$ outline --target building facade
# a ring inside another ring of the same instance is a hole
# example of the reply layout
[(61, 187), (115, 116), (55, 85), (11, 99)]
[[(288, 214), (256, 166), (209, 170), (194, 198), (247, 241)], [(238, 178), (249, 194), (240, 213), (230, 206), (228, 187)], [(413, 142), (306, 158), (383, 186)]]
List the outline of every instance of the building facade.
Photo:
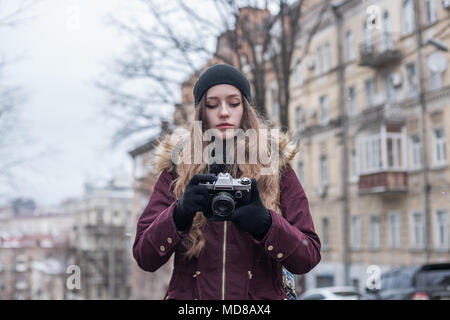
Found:
[[(292, 130), (300, 137), (301, 151), (296, 160), (296, 170), (308, 197), (316, 229), (322, 241), (322, 262), (306, 276), (306, 287), (352, 284), (363, 290), (370, 275), (367, 270), (373, 264), (382, 270), (396, 266), (449, 261), (449, 211), (450, 171), (448, 167), (448, 151), (450, 135), (450, 73), (446, 68), (450, 55), (443, 48), (450, 47), (449, 8), (439, 1), (374, 1), (343, 1), (327, 10), (317, 32), (312, 39), (308, 53), (303, 60), (294, 59), (291, 83), (290, 122)], [(319, 5), (302, 16), (305, 29), (312, 24)], [(306, 38), (298, 38), (299, 47), (305, 44)]]

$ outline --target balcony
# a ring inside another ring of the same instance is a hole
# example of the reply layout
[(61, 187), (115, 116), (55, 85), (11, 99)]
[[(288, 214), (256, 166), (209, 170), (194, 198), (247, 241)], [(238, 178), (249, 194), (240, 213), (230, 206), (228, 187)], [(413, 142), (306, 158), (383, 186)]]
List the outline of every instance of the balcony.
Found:
[(401, 59), (402, 55), (399, 49), (398, 50), (397, 39), (395, 41), (392, 33), (385, 32), (381, 32), (367, 38), (359, 47), (360, 57), (359, 66), (365, 66), (374, 68), (378, 68), (386, 66), (397, 63)]
[(405, 126), (382, 124), (376, 133), (372, 129), (360, 132), (357, 138), (357, 148), (359, 175), (359, 182), (358, 186), (360, 195), (371, 194), (394, 194), (403, 193), (408, 191), (407, 163), (406, 134)]
[(379, 172), (365, 175), (360, 175), (359, 184), (359, 194), (382, 194), (402, 193), (407, 192), (407, 173), (400, 171), (387, 171), (383, 172)]
[(362, 111), (361, 116), (359, 122), (359, 131), (364, 130), (368, 127), (372, 127), (374, 126), (379, 127), (383, 125), (394, 126), (403, 126), (405, 122), (406, 118), (405, 113), (403, 109), (400, 104), (393, 102), (386, 101), (369, 107)]

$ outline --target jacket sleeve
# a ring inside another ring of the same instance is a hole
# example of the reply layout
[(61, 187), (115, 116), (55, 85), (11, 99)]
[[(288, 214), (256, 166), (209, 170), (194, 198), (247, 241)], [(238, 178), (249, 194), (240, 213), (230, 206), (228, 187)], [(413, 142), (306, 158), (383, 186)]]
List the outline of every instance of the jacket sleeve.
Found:
[(320, 262), (320, 240), (318, 236), (315, 232), (307, 198), (303, 189), (295, 173), (290, 165), (287, 165), (280, 180), (280, 207), (282, 215), (270, 210), (272, 218), (272, 225), (266, 235), (261, 242), (264, 244), (266, 253), (280, 263), (289, 271), (295, 274), (303, 274), (308, 272)]
[(171, 191), (171, 183), (174, 179), (168, 171), (163, 171), (159, 177), (155, 185), (154, 190), (144, 211), (138, 221), (135, 240), (133, 246), (133, 255), (139, 267), (146, 271), (154, 272), (168, 260), (183, 237), (177, 231), (173, 217), (173, 211), (176, 204)]

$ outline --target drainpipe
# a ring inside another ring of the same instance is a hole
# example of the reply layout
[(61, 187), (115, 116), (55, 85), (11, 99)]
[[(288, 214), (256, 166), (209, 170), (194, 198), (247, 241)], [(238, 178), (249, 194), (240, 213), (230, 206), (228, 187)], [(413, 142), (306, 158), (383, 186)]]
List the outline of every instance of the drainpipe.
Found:
[(343, 162), (341, 174), (342, 178), (342, 193), (343, 233), (343, 254), (344, 276), (345, 285), (351, 285), (350, 280), (350, 268), (351, 264), (349, 238), (350, 233), (349, 226), (349, 179), (348, 138), (348, 122), (346, 108), (345, 85), (345, 68), (343, 58), (343, 30), (342, 26), (343, 22), (342, 18), (342, 14), (339, 9), (344, 2), (340, 1), (332, 4), (332, 11), (336, 19), (337, 41), (338, 63), (339, 98), (338, 98), (341, 117), (342, 135), (342, 162)]
[(426, 124), (427, 108), (425, 98), (424, 78), (422, 64), (422, 33), (420, 19), (420, 5), (419, 0), (414, 0), (414, 15), (416, 44), (418, 80), (419, 81), (418, 88), (419, 103), (421, 108), (421, 143), (422, 141), (421, 159), (423, 166), (423, 187), (424, 205), (425, 227), (425, 263), (429, 263), (430, 259), (430, 217), (430, 187), (428, 179), (427, 142), (426, 136), (427, 128)]

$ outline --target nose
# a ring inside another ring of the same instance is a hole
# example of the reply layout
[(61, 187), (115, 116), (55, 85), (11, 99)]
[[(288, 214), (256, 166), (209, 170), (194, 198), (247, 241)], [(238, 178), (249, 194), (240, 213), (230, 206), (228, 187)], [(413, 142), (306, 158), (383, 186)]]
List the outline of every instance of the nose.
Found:
[(225, 102), (220, 105), (219, 116), (219, 117), (224, 118), (229, 116), (230, 114), (228, 107)]

